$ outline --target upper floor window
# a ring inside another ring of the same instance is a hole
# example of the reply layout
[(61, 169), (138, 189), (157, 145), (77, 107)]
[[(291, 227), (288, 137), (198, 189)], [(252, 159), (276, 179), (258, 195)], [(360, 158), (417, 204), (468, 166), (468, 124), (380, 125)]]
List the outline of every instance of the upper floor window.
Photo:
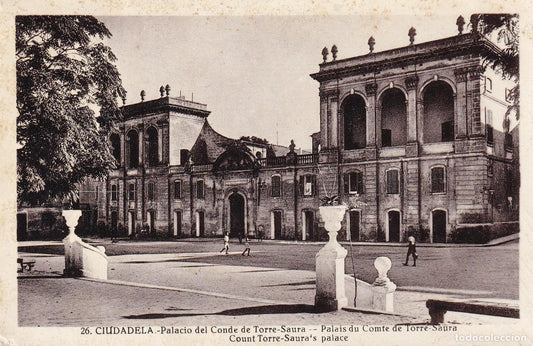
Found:
[(128, 200), (133, 201), (134, 201), (136, 196), (135, 185), (134, 183), (130, 183), (128, 186)]
[(116, 161), (118, 167), (119, 165), (120, 167), (121, 159), (121, 154), (120, 137), (118, 134), (114, 133), (110, 136), (110, 138), (112, 154)]
[(181, 199), (181, 180), (177, 180), (175, 181), (174, 182), (174, 199)]
[(127, 146), (128, 154), (128, 167), (131, 168), (137, 168), (139, 165), (139, 137), (137, 132), (138, 131), (132, 130), (128, 132), (127, 138), (128, 148)]
[(155, 184), (153, 182), (149, 182), (151, 183), (148, 183), (148, 187), (147, 196), (149, 201), (153, 201), (154, 200), (155, 192)]
[(363, 194), (364, 192), (363, 181), (363, 174), (360, 172), (351, 172), (349, 173), (345, 173), (344, 176), (344, 192), (347, 193), (353, 194), (357, 193), (358, 194)]
[(490, 78), (486, 77), (485, 76), (484, 89), (485, 91), (490, 93), (491, 91), (492, 93), (492, 80)]
[(116, 184), (112, 184), (114, 185), (111, 185), (111, 200), (113, 201), (117, 201), (118, 197), (117, 185)]
[(504, 146), (504, 148), (508, 151), (512, 151), (514, 147), (513, 141), (513, 137), (511, 133), (505, 133)]
[(431, 193), (444, 193), (445, 191), (445, 168), (441, 166), (437, 167), (433, 167), (431, 170)]
[(153, 127), (149, 127), (147, 131), (147, 147), (148, 165), (150, 166), (154, 166), (158, 165), (159, 161), (159, 153), (158, 138), (158, 134), (157, 130)]
[(204, 181), (202, 180), (198, 180), (196, 186), (196, 194), (197, 198), (202, 199), (205, 197), (204, 185)]
[(391, 169), (393, 170), (388, 170), (386, 173), (386, 190), (387, 194), (399, 194), (399, 171), (396, 169)]
[(314, 196), (315, 194), (315, 176), (313, 175), (304, 175), (300, 177), (300, 194), (303, 196)]
[(486, 125), (486, 134), (487, 144), (489, 145), (493, 145), (494, 143), (494, 138), (492, 122), (492, 111), (487, 109), (485, 111), (486, 115), (485, 113), (486, 121), (485, 119)]
[(271, 180), (272, 192), (272, 197), (280, 197), (281, 195), (281, 177), (278, 175), (274, 175), (276, 176), (272, 176)]

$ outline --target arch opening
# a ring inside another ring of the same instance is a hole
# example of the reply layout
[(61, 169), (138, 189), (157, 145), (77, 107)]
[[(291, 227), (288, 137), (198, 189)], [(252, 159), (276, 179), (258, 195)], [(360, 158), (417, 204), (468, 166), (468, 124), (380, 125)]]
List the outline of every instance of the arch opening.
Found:
[(454, 131), (454, 100), (453, 91), (450, 85), (442, 81), (433, 81), (425, 89), (423, 93), (424, 121), (423, 135), (424, 143), (446, 142), (453, 141), (455, 136)]
[(406, 144), (407, 135), (406, 132), (407, 120), (406, 99), (404, 94), (400, 89), (395, 88), (386, 90), (382, 96), (381, 107), (381, 143), (382, 147), (399, 146)]
[(361, 149), (366, 147), (366, 107), (364, 99), (358, 95), (350, 95), (343, 101), (341, 109), (344, 121), (344, 149), (348, 150), (355, 149)]

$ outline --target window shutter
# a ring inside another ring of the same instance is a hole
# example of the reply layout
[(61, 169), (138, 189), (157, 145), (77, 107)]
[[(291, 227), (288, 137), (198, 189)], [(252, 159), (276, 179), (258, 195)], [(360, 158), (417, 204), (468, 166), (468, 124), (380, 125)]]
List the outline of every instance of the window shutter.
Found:
[(316, 176), (312, 175), (311, 177), (312, 181), (312, 196), (315, 196), (316, 194)]
[(350, 174), (347, 173), (343, 174), (344, 186), (344, 193), (347, 194), (349, 193), (349, 175)]
[(300, 176), (299, 178), (299, 182), (300, 196), (303, 196), (304, 194), (304, 190), (305, 178), (304, 176)]
[(357, 173), (357, 190), (358, 194), (362, 194), (364, 193), (363, 184), (363, 174), (361, 173)]

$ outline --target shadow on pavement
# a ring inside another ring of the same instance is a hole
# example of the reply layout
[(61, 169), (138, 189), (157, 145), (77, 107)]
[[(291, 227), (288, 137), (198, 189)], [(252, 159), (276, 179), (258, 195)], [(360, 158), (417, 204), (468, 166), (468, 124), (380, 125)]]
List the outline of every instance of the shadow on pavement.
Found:
[(316, 280), (308, 280), (310, 281), (296, 282), (284, 283), (280, 284), (266, 285), (260, 286), (263, 287), (270, 287), (289, 286), (293, 286), (310, 285), (314, 285), (316, 284)]
[(316, 309), (313, 305), (299, 304), (292, 305), (270, 305), (249, 307), (243, 308), (233, 309), (212, 313), (178, 313), (174, 314), (166, 313), (156, 313), (122, 316), (127, 319), (152, 319), (171, 318), (184, 317), (216, 315), (231, 316), (256, 315), (267, 314), (284, 314), (307, 313), (319, 313), (323, 312)]

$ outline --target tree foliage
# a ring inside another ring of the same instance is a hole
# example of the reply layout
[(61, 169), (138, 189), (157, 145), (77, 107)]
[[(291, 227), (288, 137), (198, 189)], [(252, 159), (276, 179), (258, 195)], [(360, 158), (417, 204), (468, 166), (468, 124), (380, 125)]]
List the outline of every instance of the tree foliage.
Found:
[[(124, 94), (119, 73), (114, 63), (116, 58), (109, 47), (102, 43), (103, 39), (112, 36), (104, 24), (89, 16), (16, 16), (16, 62), (17, 84), (17, 140), (20, 146), (17, 152), (17, 190), (19, 203), (37, 204), (57, 198), (75, 198), (77, 184), (87, 177), (103, 177), (115, 163), (108, 144), (107, 137), (114, 121), (122, 117), (116, 97)], [(97, 117), (94, 109), (100, 111)]]
[(488, 54), (484, 57), (485, 65), (490, 67), (501, 74), (505, 78), (513, 81), (517, 84), (510, 91), (508, 97), (513, 105), (508, 109), (507, 114), (514, 113), (517, 119), (519, 119), (519, 98), (520, 94), (519, 83), (519, 14), (475, 14), (471, 16), (471, 22), (481, 34), (495, 36), (497, 42), (504, 45), (500, 55), (492, 55)]

